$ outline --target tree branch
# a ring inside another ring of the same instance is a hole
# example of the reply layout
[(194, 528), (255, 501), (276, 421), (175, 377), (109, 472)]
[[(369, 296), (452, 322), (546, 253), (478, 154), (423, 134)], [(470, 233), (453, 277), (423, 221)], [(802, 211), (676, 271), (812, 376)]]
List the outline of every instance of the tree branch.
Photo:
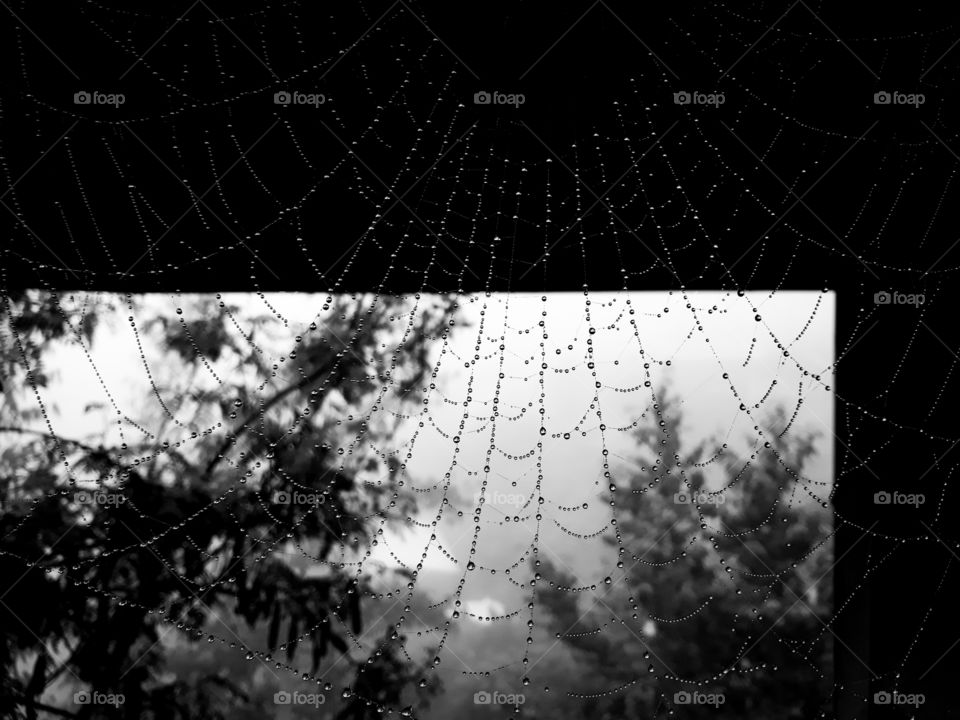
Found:
[(228, 436), (219, 447), (204, 471), (203, 480), (209, 480), (215, 467), (224, 459), (224, 455), (237, 438), (250, 429), (252, 423), (258, 418), (263, 416), (270, 409), (290, 394), (310, 384), (321, 377), (328, 369), (328, 365), (324, 364), (312, 373), (298, 382), (287, 387), (277, 393), (256, 410), (248, 414), (240, 423), (238, 428)]
[[(331, 373), (342, 365), (342, 359), (338, 362), (330, 362), (338, 357), (335, 353), (331, 353), (328, 361), (323, 363), (308, 375), (297, 382), (279, 391), (255, 410), (242, 419), (235, 431), (229, 435), (219, 447), (204, 471), (203, 480), (209, 480), (215, 467), (224, 459), (224, 454), (239, 436), (251, 429), (252, 423), (259, 418), (265, 416), (266, 412), (290, 394), (299, 390), (313, 383), (326, 373)], [(361, 315), (359, 306), (355, 317), (351, 324), (351, 331), (358, 329)], [(334, 334), (335, 339), (339, 340), (346, 350), (352, 353), (349, 345)]]
[(0, 432), (8, 432), (33, 435), (53, 440), (57, 442), (72, 445), (91, 453), (106, 454), (107, 452), (104, 447), (95, 448), (83, 442), (38, 430), (11, 426), (0, 426)]

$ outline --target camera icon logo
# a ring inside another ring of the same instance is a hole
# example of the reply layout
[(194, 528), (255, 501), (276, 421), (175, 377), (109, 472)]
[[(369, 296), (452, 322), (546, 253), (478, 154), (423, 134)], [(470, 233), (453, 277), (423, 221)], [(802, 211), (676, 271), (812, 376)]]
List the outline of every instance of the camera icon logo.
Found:
[(474, 94), (474, 103), (478, 105), (487, 105), (492, 103), (492, 95), (488, 92), (484, 91), (480, 91)]
[(485, 691), (481, 691), (474, 694), (474, 704), (480, 704), (484, 705), (492, 703), (492, 698), (491, 693)]
[(915, 109), (924, 104), (926, 99), (924, 93), (908, 93), (900, 91), (879, 91), (874, 94), (874, 104), (879, 105), (900, 105), (913, 106)]
[(881, 691), (874, 694), (874, 704), (884, 705), (891, 704), (892, 698), (891, 693), (885, 691)]
[(125, 703), (125, 696), (121, 693), (106, 693), (90, 690), (74, 692), (73, 696), (73, 700), (76, 705), (107, 705), (117, 707)]
[(679, 691), (674, 694), (674, 703), (683, 705), (690, 704), (692, 700), (692, 697), (690, 693), (685, 691)]
[(79, 91), (73, 94), (73, 102), (77, 105), (87, 105), (110, 106), (117, 108), (125, 103), (126, 99), (125, 95), (121, 93), (108, 93), (100, 91)]
[(273, 698), (274, 704), (283, 705), (287, 705), (291, 704), (292, 700), (292, 694), (287, 691), (279, 691), (274, 694)]
[(726, 102), (725, 94), (716, 92), (712, 93), (708, 93), (699, 91), (679, 91), (673, 93), (673, 102), (677, 105), (697, 105), (717, 108)]
[(274, 94), (273, 102), (277, 105), (288, 106), (310, 106), (315, 108), (326, 103), (327, 99), (325, 95), (320, 93), (307, 93), (299, 91), (279, 91)]
[(897, 291), (890, 292), (886, 291), (882, 291), (874, 294), (874, 303), (878, 305), (897, 305), (918, 306), (925, 303), (925, 295), (921, 293), (914, 293), (910, 294)]
[(274, 491), (272, 498), (272, 502), (275, 504), (290, 504), (291, 500), (291, 494), (286, 491)]
[(874, 503), (884, 505), (891, 504), (892, 498), (891, 494), (888, 492), (883, 491), (875, 493), (874, 498)]

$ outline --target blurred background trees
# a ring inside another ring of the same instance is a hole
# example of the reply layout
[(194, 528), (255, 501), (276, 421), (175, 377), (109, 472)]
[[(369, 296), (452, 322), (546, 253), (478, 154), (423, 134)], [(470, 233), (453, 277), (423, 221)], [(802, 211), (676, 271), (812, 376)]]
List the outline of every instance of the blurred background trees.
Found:
[(622, 551), (613, 535), (606, 537), (622, 565), (610, 583), (586, 599), (557, 587), (582, 584), (554, 559), (542, 558), (538, 570), (553, 585), (537, 593), (550, 629), (572, 650), (584, 672), (570, 689), (587, 694), (624, 688), (607, 696), (569, 703), (571, 718), (665, 717), (674, 708), (685, 718), (717, 717), (718, 710), (710, 705), (676, 704), (675, 692), (724, 693), (721, 717), (810, 718), (830, 704), (832, 655), (831, 614), (832, 516), (822, 500), (823, 489), (802, 475), (815, 449), (815, 434), (794, 430), (784, 433), (790, 419), (781, 407), (771, 412), (762, 426), (769, 443), (745, 458), (724, 444), (683, 437), (680, 400), (660, 392), (656, 422), (638, 429), (636, 462), (604, 500), (615, 498)]
[[(6, 296), (0, 309), (0, 578), (0, 717), (248, 718), (317, 716), (316, 706), (276, 706), (273, 691), (313, 687), (327, 698), (323, 713), (341, 720), (380, 716), (382, 707), (423, 706), (439, 690), (426, 656), (414, 657), (399, 628), (364, 616), (364, 600), (399, 601), (414, 572), (369, 559), (384, 523), (395, 524), (417, 513), (403, 449), (393, 435), (436, 377), (431, 352), (462, 318), (452, 297), (339, 297), (286, 345), (295, 331), (268, 299), (183, 298), (179, 308), (149, 296), (71, 296), (34, 292)], [(615, 500), (618, 538), (608, 533), (602, 558), (612, 578), (587, 594), (559, 589), (584, 585), (560, 560), (541, 547), (536, 596), (537, 633), (561, 644), (529, 673), (552, 692), (528, 696), (523, 716), (614, 718), (667, 716), (677, 692), (724, 693), (723, 717), (814, 718), (829, 701), (832, 684), (831, 515), (823, 503), (824, 489), (803, 474), (821, 445), (778, 408), (759, 422), (767, 442), (743, 453), (718, 441), (685, 435), (681, 399), (660, 391), (651, 423), (636, 430), (633, 458), (615, 471), (602, 501)], [(121, 376), (117, 368), (87, 370), (91, 385), (64, 390), (57, 375), (102, 342), (122, 332), (145, 357), (128, 359), (146, 392), (141, 403), (118, 399), (108, 390)], [(477, 718), (491, 708), (471, 705), (465, 679), (454, 677), (452, 691), (434, 705)], [(83, 400), (85, 423), (65, 431), (54, 406), (72, 392)], [(125, 695), (120, 707), (72, 703), (78, 690)], [(455, 622), (450, 632), (466, 632), (488, 646), (504, 636)], [(712, 706), (685, 705), (682, 717), (716, 717)], [(567, 690), (594, 696), (568, 699)]]
[[(361, 600), (392, 582), (399, 588), (405, 577), (378, 577), (357, 569), (381, 525), (414, 512), (414, 501), (405, 488), (403, 458), (389, 451), (392, 427), (376, 407), (418, 402), (430, 379), (430, 347), (451, 329), (457, 307), (450, 298), (343, 297), (332, 301), (278, 363), (271, 331), (280, 316), (264, 301), (256, 313), (212, 298), (189, 299), (171, 315), (144, 297), (75, 299), (42, 292), (5, 294), (0, 312), (0, 507), (0, 629), (0, 714), (4, 717), (263, 718), (263, 699), (230, 665), (171, 674), (164, 654), (174, 645), (230, 647), (250, 667), (289, 679), (293, 667), (322, 692), (333, 689), (313, 676), (328, 653), (345, 654), (356, 694), (344, 718), (376, 717), (378, 703), (398, 703), (404, 692), (425, 695), (431, 688), (411, 690), (417, 664), (400, 671), (394, 651), (377, 651), (389, 638), (362, 641)], [(128, 316), (139, 347), (159, 349), (143, 363), (152, 385), (144, 417), (123, 416), (104, 386), (74, 389), (104, 402), (88, 406), (93, 439), (58, 435), (36, 393), (49, 386), (62, 345), (92, 346), (99, 323), (119, 313)], [(59, 704), (55, 700), (81, 690), (125, 695), (122, 706)], [(232, 368), (222, 379), (213, 366)], [(241, 618), (248, 631), (234, 630)]]

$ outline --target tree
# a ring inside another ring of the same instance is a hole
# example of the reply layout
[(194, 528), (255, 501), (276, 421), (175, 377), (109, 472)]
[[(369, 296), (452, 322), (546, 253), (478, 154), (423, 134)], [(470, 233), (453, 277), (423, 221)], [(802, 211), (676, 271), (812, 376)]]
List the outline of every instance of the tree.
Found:
[[(684, 445), (677, 402), (662, 392), (654, 406), (658, 422), (637, 430), (638, 456), (626, 483), (616, 483), (604, 499), (615, 500), (618, 536), (605, 538), (618, 554), (624, 580), (601, 588), (601, 604), (584, 617), (576, 596), (560, 589), (578, 584), (569, 573), (543, 560), (538, 568), (551, 587), (538, 594), (549, 615), (549, 627), (594, 671), (583, 675), (584, 692), (626, 687), (605, 697), (584, 702), (582, 718), (661, 717), (677, 707), (675, 692), (724, 693), (723, 716), (770, 718), (808, 718), (830, 705), (832, 643), (828, 625), (831, 605), (829, 570), (832, 565), (830, 513), (802, 473), (816, 449), (812, 433), (783, 433), (789, 422), (782, 408), (772, 412), (762, 427), (767, 443), (745, 459), (720, 442)], [(684, 705), (683, 717), (715, 717), (714, 705)], [(722, 468), (723, 490), (709, 489), (704, 470), (714, 465)], [(603, 633), (582, 632), (604, 625)]]
[[(50, 292), (5, 294), (0, 312), (0, 374), (6, 399), (0, 413), (0, 503), (0, 577), (6, 578), (0, 610), (0, 715), (35, 719), (40, 712), (75, 717), (238, 718), (251, 700), (249, 689), (223, 671), (183, 680), (163, 674), (166, 630), (188, 643), (219, 643), (262, 665), (296, 671), (312, 681), (322, 658), (330, 652), (363, 654), (361, 598), (376, 595), (375, 576), (355, 571), (348, 558), (364, 558), (379, 524), (404, 518), (415, 509), (404, 483), (405, 463), (387, 451), (395, 424), (374, 411), (389, 400), (416, 404), (426, 391), (431, 343), (449, 333), (457, 307), (451, 298), (329, 297), (319, 317), (278, 363), (263, 348), (275, 318), (250, 314), (218, 297), (186, 302), (169, 318), (148, 298), (109, 298), (105, 303), (69, 302)], [(113, 419), (100, 430), (100, 442), (57, 435), (31, 395), (47, 386), (55, 369), (47, 360), (61, 344), (76, 343), (90, 349), (97, 325), (125, 303), (139, 341), (156, 340), (160, 354), (153, 364), (155, 417)], [(383, 671), (396, 651), (381, 644), (371, 661), (350, 660), (357, 673), (351, 719), (376, 715), (376, 702), (398, 701), (413, 672)], [(78, 691), (124, 696), (123, 705), (56, 706), (45, 699), (56, 682)], [(265, 635), (266, 653), (227, 632), (223, 617), (237, 617)], [(213, 369), (219, 359), (235, 367), (227, 379)], [(375, 692), (365, 672), (388, 684)], [(291, 563), (287, 552), (312, 560)], [(304, 572), (308, 563), (324, 572)]]

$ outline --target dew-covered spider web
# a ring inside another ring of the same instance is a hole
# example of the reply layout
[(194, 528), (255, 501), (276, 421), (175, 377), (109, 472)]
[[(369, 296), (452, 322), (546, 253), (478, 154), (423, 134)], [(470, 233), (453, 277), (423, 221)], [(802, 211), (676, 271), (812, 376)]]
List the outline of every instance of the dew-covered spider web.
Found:
[[(6, 54), (19, 90), (5, 103), (0, 165), (9, 237), (2, 264), (0, 458), (4, 606), (11, 624), (3, 657), (11, 675), (0, 698), (17, 718), (59, 710), (99, 717), (254, 717), (481, 716), (494, 710), (536, 717), (832, 717), (839, 693), (873, 704), (923, 705), (899, 675), (919, 654), (911, 642), (897, 668), (872, 669), (838, 634), (838, 622), (861, 611), (855, 601), (833, 602), (840, 527), (871, 547), (853, 587), (914, 546), (952, 552), (940, 524), (952, 466), (941, 462), (956, 441), (939, 427), (958, 358), (928, 315), (955, 269), (940, 238), (955, 191), (949, 108), (936, 97), (956, 66), (943, 58), (955, 29), (837, 36), (812, 7), (757, 4), (750, 13), (711, 4), (664, 22), (654, 51), (630, 30), (638, 63), (609, 96), (592, 90), (591, 122), (576, 121), (574, 140), (538, 124), (536, 85), (483, 79), (417, 3), (356, 3), (323, 19), (297, 2), (228, 9), (202, 2), (179, 10), (83, 1), (66, 14), (112, 68), (81, 78), (71, 67), (87, 60), (37, 40), (41, 19), (19, 2)], [(873, 487), (857, 503), (933, 513), (899, 531), (835, 511), (836, 485), (871, 473), (895, 444), (909, 442), (937, 496), (904, 477)], [(881, 322), (892, 323), (888, 384), (869, 399), (835, 392), (839, 365)], [(828, 122), (809, 104), (825, 70), (840, 58), (865, 72), (865, 82), (833, 100), (868, 110)], [(880, 85), (878, 47), (915, 49), (927, 85)], [(922, 413), (896, 411), (909, 365), (931, 356)], [(834, 655), (843, 644), (870, 675), (863, 687), (837, 682)], [(680, 78), (671, 61), (679, 55), (710, 69), (713, 85)], [(950, 572), (947, 564), (915, 629), (923, 637)], [(67, 92), (40, 82), (53, 65), (79, 78)], [(843, 208), (837, 215), (809, 205), (828, 187)], [(517, 75), (553, 62), (545, 45)], [(595, 9), (623, 32), (615, 6)], [(837, 315), (844, 291), (852, 298), (841, 327)]]
[[(278, 559), (307, 578), (341, 576), (362, 594), (364, 625), (361, 633), (329, 618), (352, 656), (373, 658), (393, 644), (409, 664), (432, 654), (416, 684), (446, 683), (471, 700), (475, 692), (517, 696), (523, 705), (556, 692), (564, 700), (610, 695), (663, 676), (692, 691), (720, 681), (731, 668), (717, 665), (713, 677), (684, 676), (656, 654), (657, 638), (697, 621), (711, 604), (746, 596), (757, 605), (777, 594), (788, 576), (803, 576), (808, 594), (792, 598), (790, 612), (824, 610), (814, 569), (829, 572), (832, 534), (829, 514), (831, 403), (833, 296), (820, 293), (595, 293), (501, 294), (391, 299), (394, 309), (385, 316), (376, 297), (341, 298), (339, 304), (379, 327), (386, 353), (366, 358), (361, 319), (351, 329), (316, 295), (146, 296), (132, 303), (118, 296), (58, 296), (57, 305), (69, 319), (97, 311), (100, 325), (87, 340), (80, 331), (43, 360), (50, 384), (20, 407), (32, 430), (55, 441), (65, 460), (61, 492), (85, 524), (94, 514), (120, 512), (133, 542), (107, 545), (70, 568), (50, 562), (46, 572), (61, 582), (76, 582), (108, 558), (172, 543), (200, 553), (206, 564), (202, 580), (179, 568), (176, 553), (163, 565), (190, 597), (203, 598), (239, 582), (214, 551), (221, 538), (202, 539), (221, 512), (244, 534), (252, 562)], [(313, 639), (316, 624), (270, 641), (220, 616), (192, 626), (168, 606), (141, 608), (216, 648), (264, 666), (275, 684), (290, 675), (333, 691), (329, 677), (285, 650)], [(572, 670), (583, 635), (631, 643), (624, 657), (644, 657), (623, 687), (611, 688), (601, 680), (558, 686), (536, 681), (541, 673), (560, 681)], [(178, 494), (201, 479), (217, 488), (187, 516), (171, 524), (158, 506), (138, 503), (140, 477)], [(356, 367), (339, 385), (315, 381), (302, 406), (275, 404), (292, 379), (316, 374), (318, 346), (340, 343), (334, 359)], [(785, 641), (752, 616), (711, 631), (729, 636), (735, 671), (745, 671), (755, 645)], [(411, 332), (424, 333), (423, 313), (455, 302), (455, 312), (426, 335), (423, 384), (407, 386), (409, 369), (400, 352)], [(744, 484), (779, 483), (762, 507), (740, 510)], [(765, 549), (748, 547), (757, 536), (781, 541), (791, 564), (769, 567)], [(793, 652), (801, 659), (830, 634), (826, 615)], [(655, 588), (689, 575), (692, 606)], [(766, 529), (794, 522), (815, 523), (793, 543)], [(112, 448), (117, 464), (106, 472), (89, 458), (86, 447)], [(335, 546), (321, 549), (309, 525), (319, 522)], [(85, 591), (125, 604), (124, 594), (85, 584)], [(813, 461), (793, 444), (793, 436), (809, 437)], [(358, 484), (342, 497), (336, 486), (347, 474)], [(131, 511), (152, 534), (132, 531)], [(702, 597), (693, 575), (709, 574)], [(757, 516), (758, 526), (745, 526), (740, 513)], [(647, 538), (646, 523), (656, 526), (658, 538)], [(569, 623), (570, 603), (583, 617)], [(650, 599), (640, 608), (633, 588)]]

